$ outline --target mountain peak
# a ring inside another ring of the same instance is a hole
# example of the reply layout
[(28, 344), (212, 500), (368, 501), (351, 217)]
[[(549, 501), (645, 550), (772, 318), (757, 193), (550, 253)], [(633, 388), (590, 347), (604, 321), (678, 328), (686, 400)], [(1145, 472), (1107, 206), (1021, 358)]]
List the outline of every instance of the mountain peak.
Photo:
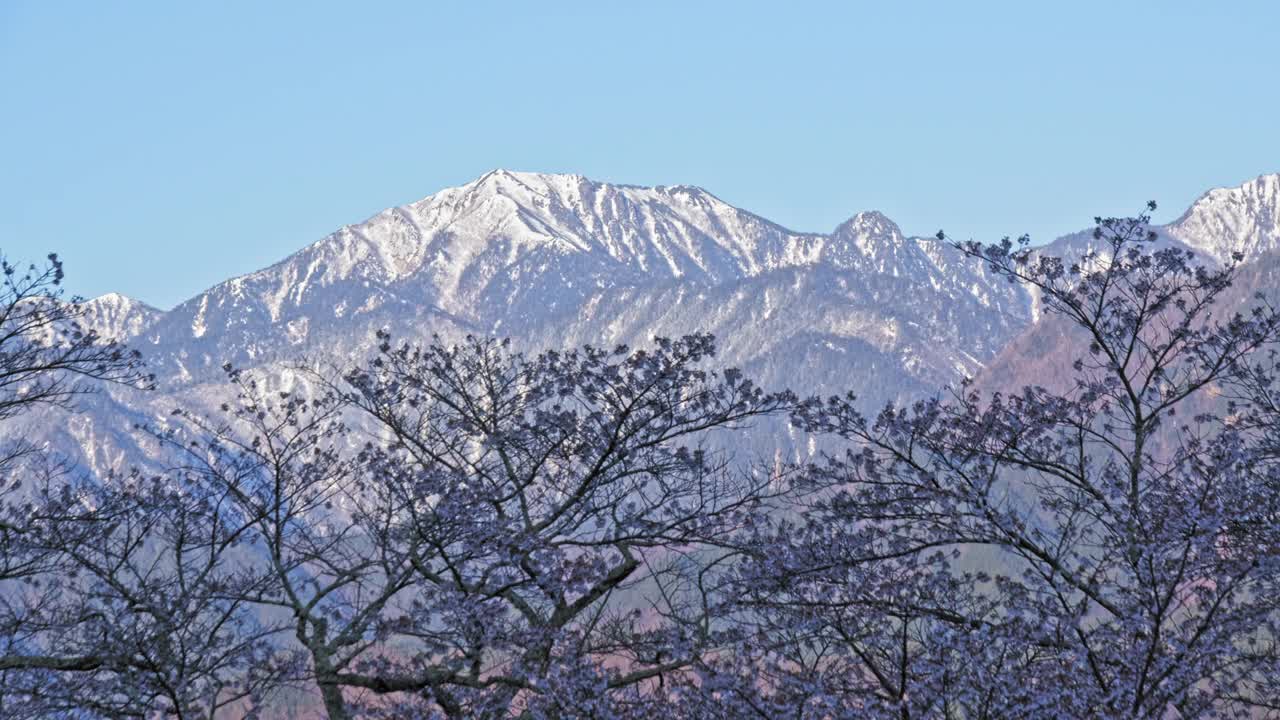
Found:
[(1212, 189), (1196, 200), (1181, 217), (1166, 227), (1168, 234), (1181, 242), (1222, 262), (1229, 261), (1233, 253), (1241, 253), (1246, 260), (1252, 260), (1263, 254), (1280, 248), (1280, 174), (1264, 174), (1238, 186)]
[(870, 257), (878, 257), (901, 246), (905, 240), (900, 228), (896, 223), (879, 211), (871, 210), (858, 213), (838, 226), (832, 233), (833, 240), (840, 244), (852, 244), (864, 255)]
[(109, 292), (98, 296), (84, 300), (81, 305), (92, 308), (110, 308), (131, 310), (136, 309), (147, 312), (157, 313), (162, 312), (140, 300), (131, 297), (118, 292)]
[(165, 313), (141, 301), (116, 292), (110, 292), (79, 303), (83, 313), (81, 322), (87, 328), (96, 331), (100, 337), (110, 340), (125, 340), (138, 335), (149, 327)]
[(833, 234), (853, 233), (878, 236), (899, 237), (903, 236), (899, 226), (882, 212), (875, 210), (866, 210), (858, 213), (837, 227)]
[[(521, 172), (497, 168), (464, 185), (447, 188), (418, 201), (382, 211), (363, 222), (343, 228), (273, 266), (215, 288), (218, 297), (191, 299), (192, 307), (231, 309), (247, 302), (259, 306), (271, 323), (284, 322), (313, 303), (337, 306), (336, 313), (361, 312), (384, 301), (369, 296), (381, 293), (413, 306), (426, 306), (477, 322), (528, 295), (541, 295), (551, 307), (564, 307), (591, 292), (619, 285), (638, 285), (679, 278), (718, 282), (762, 273), (779, 263), (795, 233), (722, 201), (706, 191), (688, 185), (648, 187), (592, 181), (580, 175)], [(217, 321), (197, 311), (193, 329)], [(346, 304), (332, 300), (335, 293), (349, 293)]]
[(587, 180), (582, 175), (566, 173), (545, 173), (529, 171), (518, 171), (501, 168), (495, 168), (462, 187), (476, 187), (487, 186), (496, 187), (503, 183), (514, 183), (544, 185), (549, 183), (564, 184), (576, 184)]

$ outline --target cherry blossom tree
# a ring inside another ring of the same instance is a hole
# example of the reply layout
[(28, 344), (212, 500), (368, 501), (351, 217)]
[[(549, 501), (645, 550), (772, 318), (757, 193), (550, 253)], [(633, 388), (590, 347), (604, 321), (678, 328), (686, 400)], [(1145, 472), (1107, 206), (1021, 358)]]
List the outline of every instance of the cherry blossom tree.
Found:
[(311, 392), (295, 394), (268, 389), (262, 380), (229, 370), (240, 397), (221, 420), (187, 416), (197, 435), (214, 438), (202, 481), (237, 503), (242, 516), (252, 518), (262, 572), (273, 582), (242, 597), (290, 616), (313, 681), (331, 719), (381, 713), (456, 716), (596, 716), (649, 703), (639, 686), (662, 687), (719, 643), (715, 570), (738, 552), (728, 538), (775, 502), (782, 482), (769, 468), (737, 464), (720, 447), (756, 418), (785, 413), (793, 404), (790, 394), (766, 394), (737, 372), (705, 369), (715, 350), (709, 335), (657, 341), (654, 350), (594, 349), (526, 356), (495, 340), (469, 339), (458, 346), (397, 344), (383, 334), (377, 358), (340, 378), (310, 373)]
[(1263, 364), (1280, 330), (1280, 317), (1260, 296), (1248, 312), (1218, 306), (1237, 268), (1204, 266), (1179, 247), (1159, 248), (1146, 216), (1099, 220), (1092, 249), (1073, 264), (1012, 242), (958, 245), (997, 273), (1034, 288), (1047, 314), (1065, 321), (1084, 339), (1072, 377), (1010, 392), (981, 393), (970, 383), (945, 396), (863, 415), (852, 396), (808, 401), (795, 416), (798, 425), (845, 445), (808, 470), (804, 511), (799, 519), (777, 519), (748, 538), (755, 562), (741, 569), (743, 621), (759, 628), (743, 652), (752, 662), (724, 665), (709, 685), (737, 710), (780, 701), (803, 717), (1252, 717), (1280, 712), (1280, 478), (1275, 470), (1274, 366)]
[[(244, 529), (223, 510), (223, 500), (177, 478), (124, 470), (118, 477), (87, 480), (68, 463), (20, 441), (6, 446), (0, 460), (4, 486), (0, 502), (0, 713), (7, 717), (93, 716), (108, 717), (212, 717), (221, 711), (252, 712), (259, 694), (281, 679), (285, 668), (262, 641), (275, 631), (256, 622), (248, 605), (226, 590), (254, 581), (229, 560), (237, 550)], [(86, 304), (62, 296), (63, 265), (51, 254), (46, 265), (21, 269), (0, 259), (0, 420), (16, 421), (37, 406), (54, 406), (73, 411), (78, 398), (107, 382), (147, 389), (153, 382), (138, 353), (82, 327)]]
[[(85, 310), (78, 298), (65, 299), (62, 286), (64, 267), (56, 254), (49, 254), (45, 265), (31, 264), (25, 268), (11, 263), (0, 254), (0, 421), (8, 421), (41, 406), (72, 407), (77, 396), (93, 391), (97, 382), (109, 382), (148, 387), (153, 379), (145, 370), (139, 354), (112, 341), (105, 341), (79, 324)], [(33, 467), (39, 475), (57, 474), (53, 464), (31, 445), (19, 439), (7, 441), (0, 449), (0, 582), (28, 577), (47, 568), (48, 557), (25, 541), (27, 513), (20, 486), (20, 474)]]

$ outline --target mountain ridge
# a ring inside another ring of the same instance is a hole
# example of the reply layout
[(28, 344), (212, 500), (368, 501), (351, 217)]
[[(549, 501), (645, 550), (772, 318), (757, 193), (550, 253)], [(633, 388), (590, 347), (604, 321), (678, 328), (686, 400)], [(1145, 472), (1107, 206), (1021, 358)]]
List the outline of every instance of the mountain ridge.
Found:
[[(857, 213), (827, 233), (794, 232), (692, 186), (634, 186), (594, 182), (582, 176), (493, 171), (473, 181), (375, 214), (361, 223), (346, 225), (261, 270), (226, 280), (164, 312), (115, 294), (88, 301), (86, 321), (103, 336), (126, 341), (143, 352), (161, 387), (149, 395), (113, 388), (71, 424), (51, 417), (49, 443), (101, 474), (108, 460), (132, 457), (126, 434), (114, 426), (119, 417), (163, 419), (176, 406), (215, 408), (223, 398), (222, 367), (226, 362), (286, 383), (290, 365), (301, 357), (350, 368), (372, 355), (375, 331), (387, 330), (405, 341), (455, 340), (466, 334), (507, 336), (528, 352), (581, 344), (645, 346), (654, 337), (708, 331), (719, 337), (719, 363), (748, 371), (766, 387), (790, 387), (806, 392), (856, 392), (870, 406), (926, 395), (981, 371), (1038, 320), (1038, 304), (1030, 292), (993, 275), (987, 267), (936, 238), (909, 237), (888, 217), (874, 209)], [(1214, 224), (1186, 225), (1178, 241), (1190, 247), (1214, 247)], [(1090, 240), (1085, 232), (1055, 240), (1065, 252), (1081, 253)]]
[[(764, 262), (754, 256), (739, 258), (755, 273), (780, 264), (815, 262), (814, 240), (834, 238), (862, 216), (877, 218), (891, 226), (892, 231), (913, 242), (928, 245), (933, 238), (905, 235), (893, 221), (877, 210), (859, 211), (826, 233), (798, 231), (747, 210), (735, 207), (702, 187), (687, 184), (650, 186), (592, 180), (582, 175), (515, 171), (497, 168), (464, 185), (444, 189), (420, 199), (384, 209), (359, 222), (346, 225), (263, 268), (222, 281), (160, 313), (168, 313), (192, 302), (223, 286), (238, 288), (294, 259), (297, 255), (322, 248), (344, 234), (357, 243), (370, 226), (398, 221), (406, 223), (406, 230), (422, 230), (405, 211), (415, 209), (439, 210), (432, 203), (475, 194), (489, 184), (513, 183), (537, 191), (536, 186), (573, 185), (651, 196), (681, 194), (700, 198), (719, 206), (720, 211), (748, 219), (782, 236), (797, 239), (789, 246), (764, 253)], [(1250, 258), (1280, 247), (1280, 173), (1261, 175), (1234, 187), (1213, 188), (1203, 193), (1176, 219), (1159, 227), (1171, 238), (1220, 262), (1227, 260), (1233, 250), (1241, 250)], [(385, 246), (377, 248), (378, 259), (392, 270), (391, 278), (404, 277), (406, 260), (412, 260), (413, 248)], [(1252, 226), (1245, 220), (1226, 211), (1233, 204), (1240, 205), (1242, 196), (1245, 205), (1260, 200), (1266, 208), (1268, 223)], [(1230, 224), (1225, 235), (1236, 237), (1234, 246), (1217, 244), (1202, 235), (1223, 236), (1223, 226)], [(566, 242), (565, 233), (548, 235), (554, 241)], [(502, 232), (490, 232), (487, 239), (503, 237)], [(651, 258), (645, 258), (642, 268), (648, 270)], [(1075, 233), (1044, 244), (1045, 248)], [(527, 208), (515, 207), (517, 216)], [(1265, 188), (1264, 192), (1249, 192), (1256, 188)], [(590, 249), (578, 244), (576, 250)]]

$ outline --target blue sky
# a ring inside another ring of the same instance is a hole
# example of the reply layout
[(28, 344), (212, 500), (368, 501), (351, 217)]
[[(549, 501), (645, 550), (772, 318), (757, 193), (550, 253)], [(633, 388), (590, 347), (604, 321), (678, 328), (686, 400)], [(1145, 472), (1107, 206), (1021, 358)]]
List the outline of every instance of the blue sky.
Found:
[(166, 308), (229, 276), (258, 269), (352, 221), (475, 178), (491, 168), (580, 173), (596, 179), (642, 184), (694, 184), (796, 230), (826, 231), (861, 209), (880, 209), (914, 235), (937, 231), (989, 239), (1028, 232), (1041, 241), (1087, 225), (1092, 215), (1130, 213), (1151, 197), (1163, 206), (1157, 219), (1171, 219), (1204, 190), (1280, 170), (1280, 62), (1275, 55), (1280, 3), (788, 3), (714, 2), (503, 3), (19, 2), (0, 2), (0, 250), (13, 259), (35, 258), (55, 249), (66, 258), (70, 290), (88, 296), (117, 290)]

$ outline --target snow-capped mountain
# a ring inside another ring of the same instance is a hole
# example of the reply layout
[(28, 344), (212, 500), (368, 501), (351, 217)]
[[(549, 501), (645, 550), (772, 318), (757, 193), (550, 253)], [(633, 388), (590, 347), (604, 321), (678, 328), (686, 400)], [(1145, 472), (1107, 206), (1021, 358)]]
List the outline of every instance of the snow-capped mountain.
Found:
[[(183, 383), (208, 379), (224, 361), (249, 366), (336, 346), (357, 346), (381, 326), (408, 335), (475, 333), (509, 335), (534, 347), (554, 346), (566, 327), (585, 343), (643, 342), (653, 334), (717, 328), (726, 344), (736, 335), (754, 336), (757, 323), (791, 305), (809, 312), (831, 304), (858, 309), (840, 319), (777, 329), (783, 339), (801, 331), (869, 343), (881, 351), (916, 356), (927, 349), (910, 347), (912, 336), (930, 344), (934, 330), (950, 338), (951, 356), (928, 361), (915, 372), (973, 370), (987, 346), (1026, 322), (1025, 300), (1017, 290), (991, 280), (979, 264), (966, 261), (934, 239), (906, 238), (892, 221), (875, 212), (858, 214), (829, 234), (795, 233), (690, 186), (646, 188), (595, 182), (576, 176), (499, 171), (343, 228), (267, 269), (221, 283), (140, 327), (135, 344), (144, 349), (159, 375)], [(762, 306), (751, 316), (746, 304), (724, 298), (748, 297)], [(722, 298), (696, 312), (688, 309), (699, 298)], [(629, 321), (641, 306), (649, 309), (644, 321)], [(814, 283), (827, 274), (836, 291)], [(938, 310), (965, 318), (931, 317)], [(625, 297), (627, 306), (605, 311)], [(790, 285), (776, 287), (783, 273)]]
[(1213, 189), (1204, 194), (1179, 218), (1164, 229), (1170, 236), (1222, 263), (1228, 262), (1234, 253), (1240, 253), (1245, 261), (1255, 260), (1267, 253), (1280, 249), (1280, 174), (1271, 174), (1258, 177), (1237, 187)]
[[(796, 233), (691, 186), (641, 187), (598, 182), (581, 177), (495, 170), (470, 183), (346, 226), (266, 269), (221, 283), (164, 313), (115, 294), (87, 301), (86, 320), (106, 337), (122, 339), (142, 350), (162, 387), (147, 395), (116, 389), (90, 406), (74, 424), (50, 422), (49, 441), (100, 471), (130, 452), (118, 423), (165, 416), (176, 405), (215, 407), (224, 390), (220, 368), (224, 361), (282, 378), (284, 364), (305, 356), (348, 366), (368, 358), (377, 328), (406, 338), (457, 337), (465, 333), (508, 336), (529, 351), (578, 345), (644, 345), (654, 336), (710, 331), (719, 338), (721, 362), (745, 369), (766, 385), (815, 392), (853, 390), (871, 405), (928, 392), (978, 372), (1034, 321), (1034, 301), (1023, 289), (992, 277), (985, 267), (934, 238), (906, 237), (895, 223), (878, 212), (861, 212), (828, 233)], [(1267, 176), (1235, 189), (1209, 192), (1163, 234), (1218, 259), (1237, 249), (1256, 254), (1276, 245), (1277, 176)], [(1055, 243), (1075, 253), (1083, 234)]]

